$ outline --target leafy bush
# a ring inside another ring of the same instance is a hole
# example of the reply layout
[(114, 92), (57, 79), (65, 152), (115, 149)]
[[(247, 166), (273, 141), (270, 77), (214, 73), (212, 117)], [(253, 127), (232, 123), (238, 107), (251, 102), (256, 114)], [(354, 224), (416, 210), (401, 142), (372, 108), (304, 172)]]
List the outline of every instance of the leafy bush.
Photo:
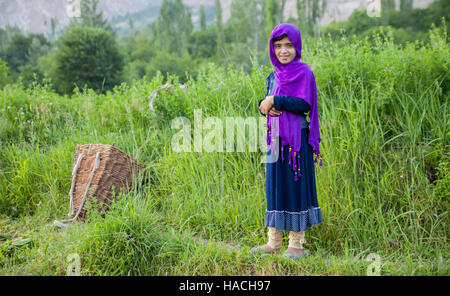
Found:
[(55, 55), (56, 67), (51, 75), (59, 92), (64, 93), (71, 93), (75, 87), (83, 88), (86, 86), (97, 91), (104, 92), (113, 88), (113, 86), (119, 83), (123, 66), (123, 58), (119, 53), (116, 41), (112, 34), (100, 28), (96, 28), (77, 26), (72, 26), (60, 39), (60, 43)]
[(9, 69), (6, 62), (0, 59), (0, 89), (1, 89), (6, 85), (12, 82), (12, 80), (10, 76), (9, 75)]
[(160, 51), (154, 56), (148, 64), (146, 69), (146, 73), (149, 78), (152, 78), (156, 76), (159, 71), (168, 79), (168, 74), (173, 75), (178, 77), (181, 83), (185, 83), (188, 79), (188, 75), (195, 76), (196, 74), (196, 62), (192, 59), (188, 55), (180, 57), (176, 54), (172, 54), (167, 52)]

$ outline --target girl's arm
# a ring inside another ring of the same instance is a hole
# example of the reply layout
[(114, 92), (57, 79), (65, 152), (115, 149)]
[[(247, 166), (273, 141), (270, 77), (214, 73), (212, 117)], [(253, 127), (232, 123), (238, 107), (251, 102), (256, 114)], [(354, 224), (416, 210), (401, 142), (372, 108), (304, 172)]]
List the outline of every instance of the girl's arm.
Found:
[(258, 109), (260, 114), (265, 117), (267, 115), (263, 113), (261, 111), (261, 102), (265, 100), (265, 99), (269, 94), (270, 87), (273, 81), (274, 71), (268, 75), (265, 82), (266, 86), (266, 94), (263, 99), (259, 100), (258, 105)]
[(263, 99), (259, 100), (258, 105), (258, 109), (260, 113), (262, 116), (266, 116), (263, 112), (262, 114), (260, 107), (261, 103), (267, 96), (269, 92), (269, 85), (271, 81), (270, 82), (270, 78), (272, 74), (271, 74), (266, 78), (265, 82), (266, 88), (267, 89), (265, 97)]
[(300, 98), (284, 96), (274, 96), (274, 107), (276, 110), (283, 111), (283, 110), (291, 112), (297, 114), (301, 114), (306, 115), (304, 114), (310, 111), (310, 107), (308, 103), (302, 99)]
[(258, 104), (258, 108), (260, 113), (262, 116), (267, 116), (263, 114), (260, 109), (260, 106), (261, 102), (265, 99), (260, 99), (262, 100), (259, 100)]

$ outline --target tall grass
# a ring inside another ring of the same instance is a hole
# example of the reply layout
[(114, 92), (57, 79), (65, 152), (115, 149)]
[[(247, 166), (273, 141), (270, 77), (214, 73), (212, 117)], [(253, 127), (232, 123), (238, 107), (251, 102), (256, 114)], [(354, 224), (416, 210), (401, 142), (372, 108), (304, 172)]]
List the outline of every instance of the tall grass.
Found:
[[(298, 274), (319, 275), (365, 275), (368, 263), (364, 260), (370, 252), (381, 255), (381, 274), (392, 275), (405, 274), (448, 275), (449, 173), (449, 102), (448, 77), (450, 57), (445, 26), (429, 31), (430, 43), (410, 43), (404, 49), (394, 45), (390, 32), (380, 32), (371, 39), (360, 40), (344, 35), (338, 44), (326, 38), (318, 40), (313, 46), (305, 47), (302, 59), (312, 66), (317, 81), (324, 167), (316, 166), (317, 189), (324, 222), (307, 230), (307, 247), (314, 253), (300, 265), (277, 257), (259, 258), (248, 252), (250, 247), (266, 242), (266, 230), (263, 226), (265, 206), (265, 165), (259, 161), (265, 152), (174, 152), (170, 141), (177, 131), (171, 128), (172, 118), (186, 116), (194, 128), (194, 111), (201, 108), (203, 119), (214, 116), (225, 122), (226, 117), (260, 117), (256, 102), (265, 95), (264, 80), (271, 68), (255, 66), (249, 75), (237, 69), (209, 65), (196, 80), (190, 79), (182, 88), (175, 77), (168, 77), (172, 88), (160, 90), (151, 110), (148, 103), (152, 92), (163, 87), (161, 75), (150, 81), (145, 78), (129, 86), (124, 84), (103, 95), (75, 90), (72, 96), (60, 97), (52, 91), (49, 84), (25, 89), (20, 85), (8, 85), (0, 94), (0, 240), (0, 264), (3, 274), (66, 274), (67, 254), (76, 253), (81, 256), (82, 274), (117, 275), (288, 275)], [(54, 229), (50, 223), (66, 214), (75, 146), (81, 143), (112, 143), (146, 165), (149, 173), (147, 179), (128, 194), (119, 196), (105, 218), (94, 215), (83, 225), (63, 230)]]

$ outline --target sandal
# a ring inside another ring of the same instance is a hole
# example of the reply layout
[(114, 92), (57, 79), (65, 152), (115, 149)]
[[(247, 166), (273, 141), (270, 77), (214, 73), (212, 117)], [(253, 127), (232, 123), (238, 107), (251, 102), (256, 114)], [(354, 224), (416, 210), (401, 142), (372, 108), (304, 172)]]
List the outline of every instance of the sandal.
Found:
[[(273, 250), (272, 248), (266, 244), (267, 245), (265, 245), (254, 247), (250, 251), (256, 254), (267, 255), (274, 254), (278, 254), (280, 252), (281, 248), (277, 249), (278, 250)], [(271, 248), (272, 250), (271, 252), (268, 252), (263, 249), (264, 246), (267, 246)]]
[(300, 254), (302, 255), (297, 255), (287, 251), (284, 252), (282, 256), (285, 258), (287, 258), (296, 261), (302, 258), (305, 258), (309, 256), (310, 254), (310, 253), (307, 249), (303, 249), (300, 251), (304, 251)]

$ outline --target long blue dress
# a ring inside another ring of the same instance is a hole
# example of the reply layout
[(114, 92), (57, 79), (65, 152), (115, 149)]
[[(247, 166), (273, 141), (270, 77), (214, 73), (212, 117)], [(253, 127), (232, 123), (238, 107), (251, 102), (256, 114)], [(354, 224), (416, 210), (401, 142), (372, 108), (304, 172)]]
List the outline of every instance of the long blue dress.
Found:
[[(267, 208), (265, 216), (265, 227), (273, 227), (278, 230), (292, 231), (297, 232), (306, 230), (313, 225), (323, 222), (320, 208), (318, 204), (317, 197), (315, 176), (312, 147), (308, 144), (309, 130), (309, 124), (306, 119), (306, 114), (310, 109), (310, 105), (300, 98), (282, 96), (274, 96), (274, 108), (281, 111), (287, 111), (303, 115), (302, 118), (302, 128), (301, 132), (302, 136), (300, 152), (300, 166), (302, 173), (300, 178), (296, 183), (294, 180), (294, 173), (291, 167), (288, 163), (288, 149), (285, 145), (283, 152), (278, 144), (279, 154), (284, 153), (284, 163), (280, 156), (276, 162), (271, 163), (268, 161), (266, 169), (266, 190)], [(266, 78), (267, 96), (271, 95), (276, 85), (274, 71)], [(267, 153), (268, 158), (271, 154), (270, 148)]]

